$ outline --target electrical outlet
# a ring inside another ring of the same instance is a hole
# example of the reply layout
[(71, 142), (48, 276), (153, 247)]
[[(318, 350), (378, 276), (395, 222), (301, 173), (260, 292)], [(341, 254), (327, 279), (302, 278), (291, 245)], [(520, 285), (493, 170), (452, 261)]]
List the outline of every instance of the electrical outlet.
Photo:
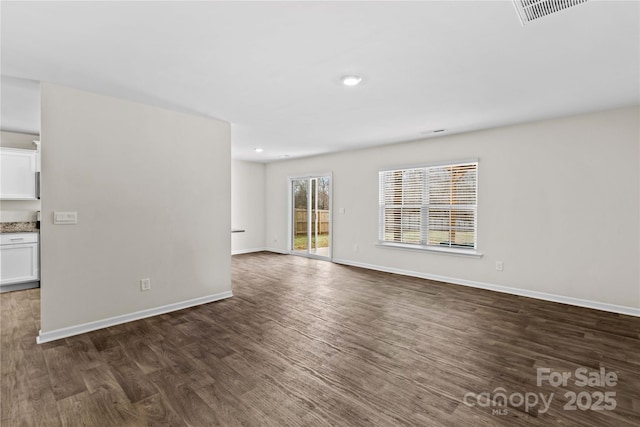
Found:
[(140, 282), (140, 289), (141, 291), (145, 291), (150, 290), (150, 279), (148, 278), (144, 279), (141, 279)]
[(502, 261), (497, 261), (495, 267), (497, 271), (502, 271), (504, 270), (504, 266)]
[(357, 243), (353, 245), (353, 250), (354, 252), (358, 252), (359, 248), (358, 244)]

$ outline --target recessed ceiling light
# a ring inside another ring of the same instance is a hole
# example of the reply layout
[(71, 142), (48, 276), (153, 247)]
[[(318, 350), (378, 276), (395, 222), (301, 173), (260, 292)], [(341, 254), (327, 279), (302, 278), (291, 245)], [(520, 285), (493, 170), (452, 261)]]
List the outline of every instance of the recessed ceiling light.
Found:
[(253, 150), (257, 153), (260, 153), (264, 151), (262, 148), (256, 148)]
[(362, 82), (362, 77), (361, 77), (357, 75), (346, 75), (341, 78), (342, 83), (346, 86), (355, 86)]

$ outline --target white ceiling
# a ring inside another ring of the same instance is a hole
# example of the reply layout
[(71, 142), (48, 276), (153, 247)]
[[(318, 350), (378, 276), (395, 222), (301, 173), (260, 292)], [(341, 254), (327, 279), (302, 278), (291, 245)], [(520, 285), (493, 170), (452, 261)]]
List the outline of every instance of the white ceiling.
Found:
[[(2, 75), (34, 81), (47, 81), (177, 110), (223, 119), (233, 123), (233, 158), (257, 161), (273, 161), (284, 155), (294, 157), (422, 138), (425, 131), (444, 128), (453, 133), (640, 103), (640, 10), (638, 1), (591, 1), (521, 27), (511, 1), (333, 2), (1, 2)], [(19, 91), (4, 89), (2, 128), (38, 132), (37, 120), (26, 126), (24, 117), (14, 124), (13, 106), (20, 110)], [(339, 84), (340, 75), (358, 73), (364, 78), (360, 86), (349, 88)], [(5, 88), (16, 79), (2, 79)], [(264, 153), (254, 153), (254, 147), (264, 147)]]

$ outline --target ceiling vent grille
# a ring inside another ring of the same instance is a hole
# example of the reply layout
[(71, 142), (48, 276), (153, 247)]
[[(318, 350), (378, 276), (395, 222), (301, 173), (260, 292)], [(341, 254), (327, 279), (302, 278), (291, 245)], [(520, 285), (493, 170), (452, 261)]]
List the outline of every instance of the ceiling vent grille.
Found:
[(520, 18), (522, 25), (540, 18), (560, 11), (585, 2), (588, 0), (512, 0)]

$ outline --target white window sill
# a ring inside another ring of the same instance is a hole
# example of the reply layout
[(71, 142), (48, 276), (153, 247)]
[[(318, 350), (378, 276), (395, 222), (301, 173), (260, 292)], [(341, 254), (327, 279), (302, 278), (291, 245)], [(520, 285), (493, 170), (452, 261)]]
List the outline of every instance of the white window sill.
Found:
[(461, 256), (466, 257), (479, 258), (484, 255), (473, 249), (464, 249), (443, 247), (439, 247), (409, 244), (385, 242), (377, 242), (376, 246), (388, 248), (394, 248), (411, 250), (416, 251), (420, 251), (448, 255)]

